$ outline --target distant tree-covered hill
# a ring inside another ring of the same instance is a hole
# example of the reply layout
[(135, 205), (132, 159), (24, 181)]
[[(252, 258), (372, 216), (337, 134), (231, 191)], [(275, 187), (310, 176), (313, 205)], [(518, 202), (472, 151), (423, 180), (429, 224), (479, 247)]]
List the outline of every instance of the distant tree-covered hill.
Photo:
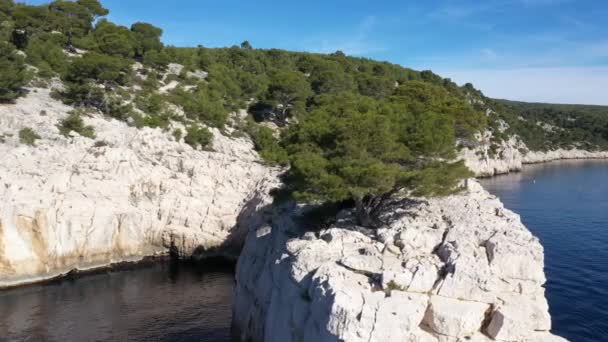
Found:
[(608, 106), (578, 105), (535, 103), (531, 103), (503, 100), (493, 100), (492, 105), (501, 118), (505, 120), (511, 127), (507, 133), (519, 135), (532, 150), (549, 150), (557, 148), (571, 148), (576, 147), (591, 150), (608, 150)]

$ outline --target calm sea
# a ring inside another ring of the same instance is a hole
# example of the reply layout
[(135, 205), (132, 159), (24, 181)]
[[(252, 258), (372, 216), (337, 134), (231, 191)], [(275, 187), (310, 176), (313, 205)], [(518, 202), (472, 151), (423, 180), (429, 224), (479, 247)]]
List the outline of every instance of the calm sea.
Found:
[(83, 276), (72, 281), (66, 280), (52, 284), (31, 286), (7, 291), (0, 291), (0, 341), (48, 341), (52, 342), (123, 341), (188, 341), (225, 342), (230, 341), (231, 301), (234, 278), (231, 267), (197, 267), (166, 263), (162, 263), (130, 270)]

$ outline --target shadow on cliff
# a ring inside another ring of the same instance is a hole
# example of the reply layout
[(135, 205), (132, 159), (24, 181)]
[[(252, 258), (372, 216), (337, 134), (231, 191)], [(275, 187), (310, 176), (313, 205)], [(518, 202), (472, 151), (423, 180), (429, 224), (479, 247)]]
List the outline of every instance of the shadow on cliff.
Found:
[[(185, 261), (192, 261), (197, 263), (211, 261), (215, 260), (219, 262), (226, 261), (235, 264), (244, 245), (248, 232), (257, 229), (267, 222), (272, 212), (273, 207), (273, 203), (268, 204), (263, 193), (259, 193), (254, 196), (245, 203), (238, 215), (235, 226), (231, 227), (228, 236), (221, 245), (211, 248), (200, 245), (193, 250), (192, 255)], [(177, 246), (170, 246), (170, 254), (175, 258), (180, 258)]]

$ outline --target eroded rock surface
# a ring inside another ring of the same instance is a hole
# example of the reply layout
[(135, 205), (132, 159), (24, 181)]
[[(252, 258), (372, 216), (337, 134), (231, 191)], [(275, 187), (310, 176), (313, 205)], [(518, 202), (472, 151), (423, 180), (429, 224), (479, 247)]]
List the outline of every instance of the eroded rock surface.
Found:
[[(214, 130), (213, 152), (198, 151), (158, 129), (128, 127), (125, 123), (95, 115), (84, 117), (85, 124), (94, 126), (97, 137), (93, 140), (73, 134), (68, 139), (60, 134), (56, 126), (72, 108), (50, 98), (48, 89), (36, 89), (13, 105), (0, 105), (0, 157), (0, 287), (9, 286), (49, 278), (72, 270), (103, 266), (116, 262), (135, 260), (172, 250), (182, 256), (202, 256), (214, 253), (237, 255), (249, 225), (257, 219), (255, 213), (269, 201), (268, 191), (275, 181), (276, 171), (262, 165), (250, 142), (245, 139), (231, 139)], [(19, 144), (18, 131), (29, 126), (41, 136), (34, 146)]]
[(250, 232), (238, 264), (233, 313), (233, 329), (241, 341), (345, 341), (349, 342), (420, 341), (565, 341), (550, 333), (551, 323), (543, 286), (545, 282), (543, 249), (538, 240), (522, 224), (518, 215), (504, 208), (499, 200), (482, 189), (477, 182), (470, 180), (464, 193), (445, 198), (397, 203), (383, 215), (390, 226), (375, 233), (357, 228), (346, 215), (330, 228), (319, 230), (303, 222), (304, 212), (295, 206), (278, 208), (265, 227), (255, 228)]

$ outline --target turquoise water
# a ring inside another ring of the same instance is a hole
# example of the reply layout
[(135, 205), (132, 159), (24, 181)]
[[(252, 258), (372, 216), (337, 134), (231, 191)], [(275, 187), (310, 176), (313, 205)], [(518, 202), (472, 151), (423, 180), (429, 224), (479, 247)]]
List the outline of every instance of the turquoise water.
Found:
[(553, 163), (527, 166), (522, 173), (513, 174), (487, 179), (482, 182), (485, 188), (502, 199), (507, 207), (520, 214), (524, 223), (541, 241), (545, 249), (545, 269), (548, 280), (546, 287), (553, 323), (553, 332), (572, 341), (608, 341), (608, 161), (563, 161)]

